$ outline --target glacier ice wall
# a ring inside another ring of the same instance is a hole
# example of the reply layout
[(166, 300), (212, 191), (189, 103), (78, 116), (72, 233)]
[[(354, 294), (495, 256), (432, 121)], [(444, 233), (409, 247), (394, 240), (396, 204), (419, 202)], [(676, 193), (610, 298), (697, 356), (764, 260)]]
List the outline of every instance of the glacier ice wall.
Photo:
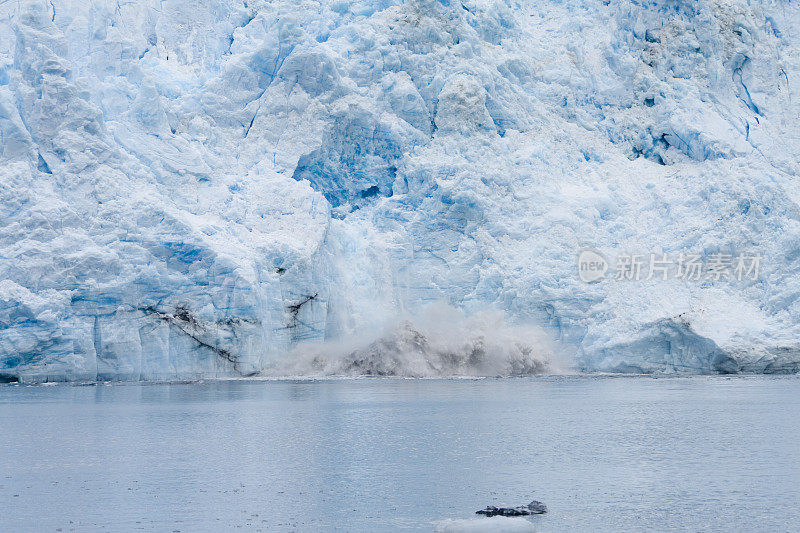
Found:
[[(404, 326), (381, 341), (401, 316), (418, 316), (430, 304), (444, 301), (467, 315), (502, 310), (509, 324), (535, 325), (583, 371), (792, 372), (800, 368), (798, 262), (800, 258), (800, 5), (784, 0), (513, 1), (509, 0), (341, 0), (335, 1), (17, 0), (0, 3), (0, 379), (157, 379), (249, 375), (281, 367), (299, 345), (356, 338), (378, 340), (326, 368), (403, 339)], [(581, 283), (576, 274), (576, 254), (585, 245), (606, 252), (749, 252), (764, 255), (759, 279), (744, 281), (662, 281)]]

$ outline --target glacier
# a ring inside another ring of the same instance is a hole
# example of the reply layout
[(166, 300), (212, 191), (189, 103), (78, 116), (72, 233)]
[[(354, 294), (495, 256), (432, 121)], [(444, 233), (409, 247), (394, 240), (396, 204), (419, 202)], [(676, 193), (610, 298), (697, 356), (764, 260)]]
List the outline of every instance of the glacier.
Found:
[[(155, 380), (286, 374), (510, 375), (527, 371), (688, 372), (798, 372), (800, 366), (800, 4), (786, 0), (544, 0), (536, 3), (507, 0), (125, 0), (5, 0), (0, 10), (0, 381)], [(610, 256), (619, 251), (650, 253), (756, 253), (764, 258), (757, 280), (579, 280), (575, 257), (587, 246)], [(430, 309), (447, 320), (431, 324)]]

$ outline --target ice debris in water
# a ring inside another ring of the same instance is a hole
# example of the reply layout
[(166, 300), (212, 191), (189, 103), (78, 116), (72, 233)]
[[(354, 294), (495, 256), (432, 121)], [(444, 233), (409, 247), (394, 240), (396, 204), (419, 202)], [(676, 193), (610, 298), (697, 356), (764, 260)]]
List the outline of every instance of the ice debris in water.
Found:
[(536, 531), (534, 525), (524, 518), (518, 517), (510, 517), (497, 516), (490, 518), (456, 519), (448, 519), (437, 522), (434, 529), (435, 533), (532, 533)]
[(486, 506), (488, 507), (475, 513), (489, 517), (496, 516), (525, 516), (535, 514), (543, 514), (547, 512), (547, 506), (541, 502), (534, 500), (526, 506), (508, 507)]

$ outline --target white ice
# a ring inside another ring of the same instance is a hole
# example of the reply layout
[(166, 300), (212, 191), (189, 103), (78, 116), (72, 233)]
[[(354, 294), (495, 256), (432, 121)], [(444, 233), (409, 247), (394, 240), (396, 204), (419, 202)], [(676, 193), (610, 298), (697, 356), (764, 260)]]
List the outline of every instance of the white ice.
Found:
[[(790, 2), (730, 0), (615, 2), (572, 0), (522, 3), (500, 0), (323, 1), (15, 0), (0, 4), (0, 379), (42, 380), (191, 378), (269, 373), (304, 362), (304, 354), (324, 354), (307, 371), (341, 373), (373, 343), (391, 343), (398, 324), (435, 304), (455, 307), (465, 318), (503, 315), (501, 332), (537, 330), (530, 361), (571, 353), (574, 370), (686, 372), (792, 372), (800, 369), (800, 206), (800, 5)], [(614, 253), (756, 253), (764, 256), (757, 280), (601, 282), (587, 285), (577, 277), (576, 256), (583, 247)], [(418, 351), (390, 365), (410, 373), (512, 373), (517, 338), (488, 366), (442, 365), (441, 350)], [(386, 350), (363, 368), (385, 368)], [(338, 348), (355, 338), (366, 342), (345, 354)]]

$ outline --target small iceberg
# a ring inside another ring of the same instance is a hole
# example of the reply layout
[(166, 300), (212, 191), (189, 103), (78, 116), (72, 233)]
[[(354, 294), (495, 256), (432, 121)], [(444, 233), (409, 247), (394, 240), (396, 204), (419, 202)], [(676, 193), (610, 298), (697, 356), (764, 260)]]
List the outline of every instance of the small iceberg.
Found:
[(509, 517), (526, 516), (534, 514), (543, 514), (547, 512), (547, 506), (541, 502), (534, 500), (526, 506), (508, 507), (503, 507), (489, 506), (485, 509), (477, 511), (476, 514), (480, 514), (489, 517), (498, 516)]

